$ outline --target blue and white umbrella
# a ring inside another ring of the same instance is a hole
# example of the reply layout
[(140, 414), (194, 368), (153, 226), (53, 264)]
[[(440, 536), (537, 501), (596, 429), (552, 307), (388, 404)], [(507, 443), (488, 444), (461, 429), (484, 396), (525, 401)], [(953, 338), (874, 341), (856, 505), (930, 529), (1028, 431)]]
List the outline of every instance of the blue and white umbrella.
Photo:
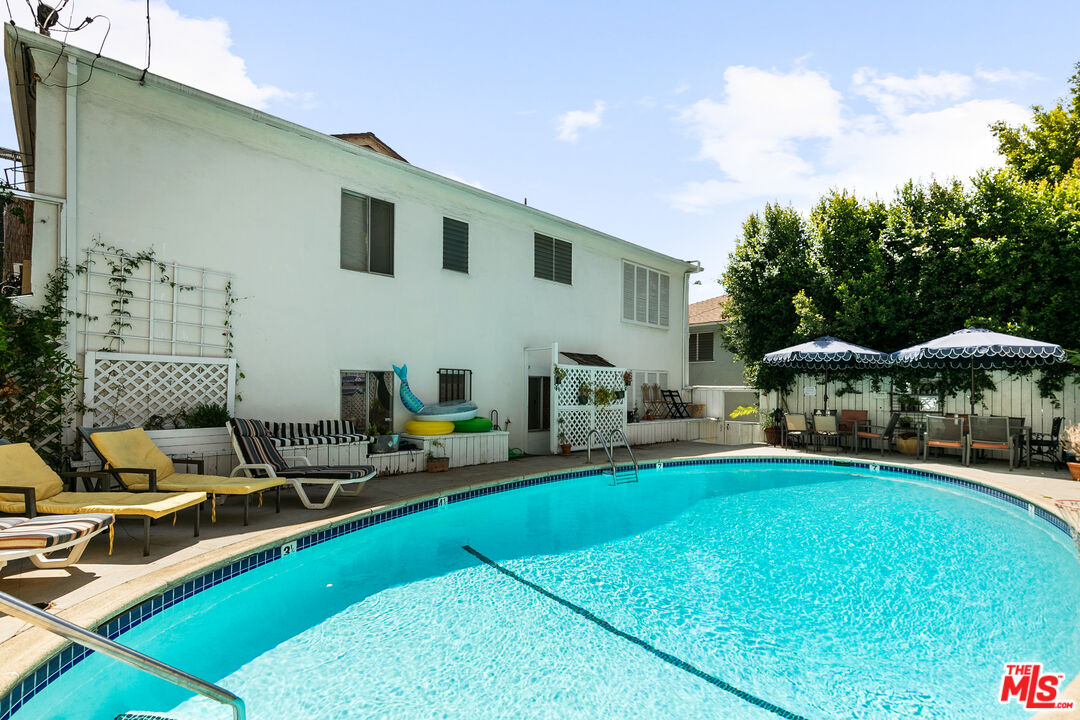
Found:
[(820, 369), (825, 371), (825, 385), (824, 406), (827, 411), (828, 399), (828, 375), (830, 370), (853, 368), (871, 368), (891, 365), (890, 355), (829, 336), (824, 336), (813, 340), (766, 354), (762, 362), (768, 365), (812, 370)]
[(992, 369), (1010, 367), (1026, 367), (1057, 363), (1066, 361), (1066, 353), (1060, 345), (1028, 339), (978, 328), (968, 328), (892, 353), (891, 360), (898, 366), (933, 368), (969, 368), (971, 373), (971, 386), (970, 397), (971, 413), (975, 415), (974, 386), (974, 369)]

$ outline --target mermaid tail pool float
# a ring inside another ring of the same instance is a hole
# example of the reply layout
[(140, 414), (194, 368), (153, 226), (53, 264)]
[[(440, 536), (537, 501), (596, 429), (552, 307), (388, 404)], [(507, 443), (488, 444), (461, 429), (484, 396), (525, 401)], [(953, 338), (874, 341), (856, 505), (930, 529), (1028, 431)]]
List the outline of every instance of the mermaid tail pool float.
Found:
[(420, 421), (441, 422), (452, 422), (472, 419), (477, 415), (478, 409), (476, 403), (469, 401), (450, 401), (426, 405), (412, 392), (407, 379), (407, 365), (400, 366), (391, 365), (401, 382), (400, 387), (400, 397), (404, 406)]

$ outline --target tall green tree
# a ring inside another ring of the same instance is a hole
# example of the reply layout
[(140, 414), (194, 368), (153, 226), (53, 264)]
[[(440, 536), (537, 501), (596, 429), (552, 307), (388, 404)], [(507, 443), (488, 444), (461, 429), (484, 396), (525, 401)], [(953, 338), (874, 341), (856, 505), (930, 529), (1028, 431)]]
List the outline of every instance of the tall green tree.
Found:
[(1008, 166), (1016, 170), (1022, 179), (1029, 181), (1045, 180), (1052, 183), (1058, 183), (1072, 170), (1080, 156), (1080, 61), (1075, 66), (1076, 71), (1069, 79), (1070, 97), (1049, 109), (1036, 105), (1032, 107), (1033, 117), (1030, 125), (1010, 126), (1003, 122), (993, 123), (991, 128), (998, 140), (999, 153), (1004, 157)]

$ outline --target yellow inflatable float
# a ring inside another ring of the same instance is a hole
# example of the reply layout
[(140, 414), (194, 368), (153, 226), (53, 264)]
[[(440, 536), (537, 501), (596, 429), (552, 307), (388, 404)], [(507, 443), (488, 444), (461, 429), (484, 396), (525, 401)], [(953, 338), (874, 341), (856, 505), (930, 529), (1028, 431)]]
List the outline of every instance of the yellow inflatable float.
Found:
[(434, 436), (445, 435), (453, 433), (455, 429), (454, 423), (449, 421), (424, 421), (412, 420), (405, 424), (404, 432), (408, 435), (429, 436)]

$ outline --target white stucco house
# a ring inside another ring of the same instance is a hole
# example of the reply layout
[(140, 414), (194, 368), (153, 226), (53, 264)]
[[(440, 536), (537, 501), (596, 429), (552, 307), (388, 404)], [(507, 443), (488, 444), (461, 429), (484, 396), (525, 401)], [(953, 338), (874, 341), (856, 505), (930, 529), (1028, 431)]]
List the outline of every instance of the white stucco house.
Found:
[[(312, 422), (357, 411), (359, 420), (402, 427), (410, 415), (400, 404), (390, 367), (407, 363), (412, 391), (428, 402), (439, 400), (440, 390), (469, 393), (483, 416), (497, 409), (503, 427), (511, 420), (509, 444), (539, 453), (553, 446), (542, 385), (529, 379), (551, 375), (550, 349), (598, 355), (615, 365), (680, 388), (688, 384), (687, 278), (701, 267), (427, 171), (366, 145), (324, 134), (152, 74), (72, 47), (23, 29), (5, 28), (5, 57), (25, 179), (20, 194), (35, 199), (33, 256), (29, 258), (30, 292), (38, 294), (62, 258), (85, 268), (71, 291), (71, 351), (82, 364), (108, 350), (136, 356), (198, 357), (214, 361), (231, 354), (242, 374), (237, 416)], [(125, 322), (113, 323), (109, 264), (121, 254), (153, 253), (130, 278)], [(368, 390), (360, 409), (345, 407), (358, 388)], [(102, 405), (95, 420), (107, 422)]]

